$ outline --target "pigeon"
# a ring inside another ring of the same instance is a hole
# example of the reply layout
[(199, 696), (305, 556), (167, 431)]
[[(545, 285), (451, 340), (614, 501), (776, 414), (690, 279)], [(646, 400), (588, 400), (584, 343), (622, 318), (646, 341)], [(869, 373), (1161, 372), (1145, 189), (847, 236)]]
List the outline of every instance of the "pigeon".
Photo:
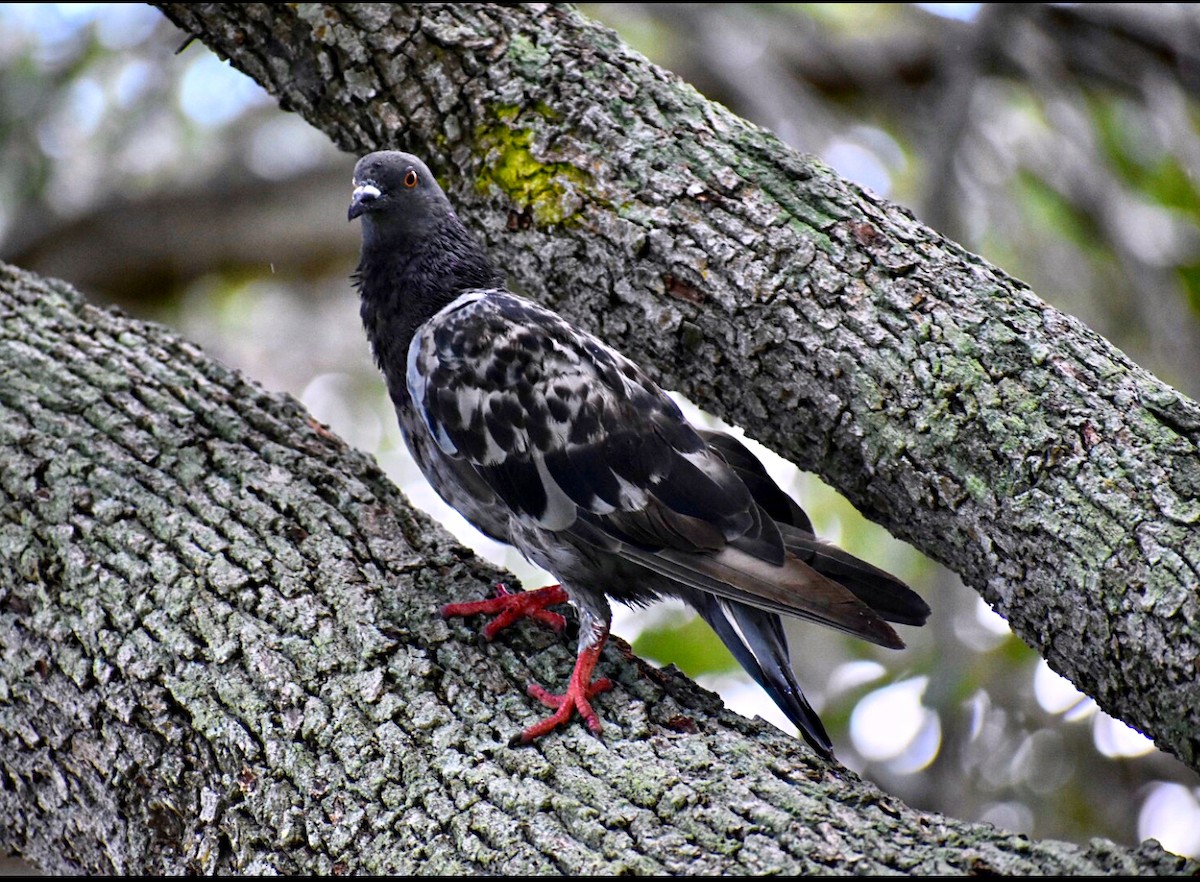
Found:
[(485, 535), (511, 545), (560, 581), (542, 589), (511, 592), (499, 585), (496, 597), (443, 606), (442, 616), (494, 615), (482, 633), (489, 639), (520, 618), (531, 617), (561, 631), (566, 619), (549, 608), (569, 602), (579, 611), (576, 665), (562, 694), (531, 683), (529, 693), (555, 712), (514, 737), (514, 742), (532, 742), (578, 716), (597, 736), (603, 727), (591, 701), (613, 684), (595, 673), (611, 625), (610, 599), (637, 607), (671, 596), (693, 607), (822, 757), (834, 758), (832, 741), (795, 679), (781, 616), (824, 624), (885, 647), (904, 647), (892, 624), (923, 625), (931, 609), (900, 580), (817, 537), (807, 516), (739, 439), (689, 424), (677, 404), (632, 361), (555, 313), (508, 290), (504, 277), (463, 224), (425, 162), (405, 152), (385, 151), (365, 155), (356, 163), (348, 219), (361, 219), (361, 258), (354, 276), (364, 328), (412, 457), (436, 492)]

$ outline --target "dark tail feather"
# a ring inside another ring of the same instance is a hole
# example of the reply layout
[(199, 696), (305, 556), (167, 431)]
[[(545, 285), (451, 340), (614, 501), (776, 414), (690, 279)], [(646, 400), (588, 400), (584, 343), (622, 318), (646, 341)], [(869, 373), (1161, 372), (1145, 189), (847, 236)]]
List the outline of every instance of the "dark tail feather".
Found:
[(833, 759), (833, 745), (818, 716), (806, 699), (791, 669), (786, 639), (779, 616), (735, 601), (723, 600), (707, 593), (698, 594), (693, 605), (731, 652), (739, 663), (764, 689), (804, 736), (806, 740), (822, 757)]
[(705, 440), (743, 480), (755, 501), (778, 524), (786, 549), (821, 574), (843, 585), (888, 622), (918, 626), (924, 624), (930, 612), (928, 605), (901, 581), (844, 551), (816, 538), (810, 520), (798, 504), (772, 480), (759, 460), (736, 438), (719, 432), (702, 431)]
[(924, 600), (900, 580), (839, 548), (817, 538), (807, 531), (780, 524), (780, 529), (787, 550), (821, 574), (841, 584), (887, 621), (907, 625), (922, 626), (930, 615), (930, 608)]

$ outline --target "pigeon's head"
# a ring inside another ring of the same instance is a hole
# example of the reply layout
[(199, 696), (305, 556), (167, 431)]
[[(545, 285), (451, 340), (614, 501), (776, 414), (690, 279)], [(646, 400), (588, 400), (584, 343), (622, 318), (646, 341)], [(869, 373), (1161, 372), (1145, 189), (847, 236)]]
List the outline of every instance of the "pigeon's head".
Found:
[(353, 177), (354, 188), (347, 219), (362, 218), (365, 238), (369, 239), (380, 235), (389, 240), (419, 240), (425, 233), (434, 230), (453, 214), (449, 201), (426, 165), (417, 157), (398, 151), (382, 151), (365, 155), (356, 165)]

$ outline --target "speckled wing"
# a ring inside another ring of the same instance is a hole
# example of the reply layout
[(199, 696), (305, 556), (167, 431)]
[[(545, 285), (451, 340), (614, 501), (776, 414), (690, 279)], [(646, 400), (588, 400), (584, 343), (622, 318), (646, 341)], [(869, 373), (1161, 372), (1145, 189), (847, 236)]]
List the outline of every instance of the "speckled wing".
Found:
[(526, 528), (545, 531), (619, 555), (682, 585), (768, 610), (818, 621), (887, 646), (902, 645), (893, 631), (849, 590), (821, 575), (787, 551), (776, 523), (755, 499), (734, 466), (683, 418), (676, 404), (627, 359), (547, 310), (504, 291), (476, 291), (460, 296), (419, 329), (408, 351), (407, 383), (416, 409), (442, 454), (472, 468)]

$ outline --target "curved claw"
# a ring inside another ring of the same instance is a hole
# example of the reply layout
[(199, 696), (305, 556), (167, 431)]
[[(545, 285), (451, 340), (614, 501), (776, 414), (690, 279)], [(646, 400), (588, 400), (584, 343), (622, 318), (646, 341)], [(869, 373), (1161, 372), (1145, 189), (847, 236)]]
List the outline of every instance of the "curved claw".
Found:
[[(536, 683), (527, 688), (530, 695), (555, 711), (551, 716), (529, 727), (512, 739), (511, 744), (526, 744), (567, 723), (577, 711), (590, 731), (599, 736), (603, 726), (589, 700), (614, 686), (612, 681), (604, 676), (593, 681), (593, 674), (608, 634), (607, 608), (603, 619), (584, 608), (581, 612), (580, 649), (566, 690), (563, 694), (552, 693)], [(495, 585), (496, 596), (487, 600), (448, 604), (441, 607), (440, 613), (444, 618), (484, 614), (496, 617), (482, 629), (483, 636), (490, 641), (502, 630), (522, 618), (533, 618), (561, 633), (567, 622), (562, 615), (549, 611), (547, 607), (568, 602), (570, 597), (560, 584), (529, 591), (510, 592), (504, 584)]]

